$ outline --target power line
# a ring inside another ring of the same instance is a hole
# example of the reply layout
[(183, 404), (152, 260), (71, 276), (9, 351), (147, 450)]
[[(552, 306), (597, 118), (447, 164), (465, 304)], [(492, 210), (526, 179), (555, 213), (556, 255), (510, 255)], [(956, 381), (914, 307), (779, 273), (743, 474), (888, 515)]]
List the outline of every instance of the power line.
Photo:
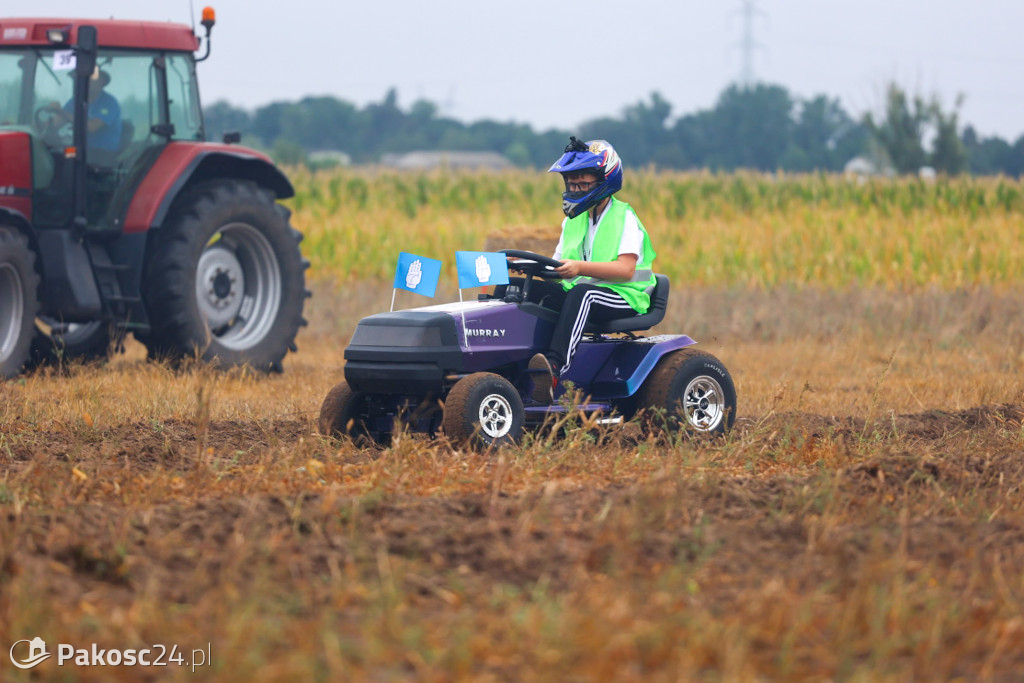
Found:
[(755, 0), (741, 0), (741, 11), (743, 15), (743, 37), (740, 45), (742, 52), (742, 61), (739, 82), (742, 87), (747, 88), (753, 86), (756, 81), (753, 64), (754, 60), (754, 53), (757, 48), (765, 49), (754, 38), (754, 19), (756, 14), (765, 15), (755, 6)]

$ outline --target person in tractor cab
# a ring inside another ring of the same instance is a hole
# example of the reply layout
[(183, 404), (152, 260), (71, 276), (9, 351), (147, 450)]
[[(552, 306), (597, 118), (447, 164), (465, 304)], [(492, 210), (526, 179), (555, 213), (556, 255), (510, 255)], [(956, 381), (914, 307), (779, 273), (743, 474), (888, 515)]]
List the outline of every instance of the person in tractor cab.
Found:
[(539, 402), (552, 401), (555, 382), (570, 369), (574, 353), (588, 322), (604, 322), (647, 312), (655, 280), (652, 268), (655, 255), (647, 232), (630, 205), (612, 196), (622, 188), (622, 163), (614, 148), (602, 139), (584, 143), (570, 136), (570, 143), (548, 171), (560, 173), (564, 179), (562, 231), (553, 258), (563, 263), (555, 272), (562, 277), (560, 294), (549, 296), (546, 304), (561, 311), (548, 350), (532, 357), (528, 365), (534, 376), (533, 399)]
[[(90, 79), (88, 98), (88, 145), (90, 150), (100, 150), (108, 152), (118, 152), (121, 142), (122, 123), (120, 105), (116, 98), (105, 90), (111, 79), (108, 72), (101, 70)], [(49, 105), (54, 114), (53, 125), (57, 128), (73, 121), (73, 100), (69, 100), (62, 109), (56, 101)]]

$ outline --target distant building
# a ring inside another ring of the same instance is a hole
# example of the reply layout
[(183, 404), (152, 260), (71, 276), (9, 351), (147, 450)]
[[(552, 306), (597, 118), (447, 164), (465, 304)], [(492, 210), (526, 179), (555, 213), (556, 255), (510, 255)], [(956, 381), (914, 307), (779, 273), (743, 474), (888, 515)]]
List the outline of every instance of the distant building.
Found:
[(844, 172), (848, 175), (860, 177), (874, 176), (893, 177), (895, 173), (891, 166), (886, 162), (871, 158), (867, 156), (858, 156), (849, 160), (844, 167)]
[(403, 170), (430, 170), (440, 168), (458, 169), (489, 170), (502, 170), (512, 168), (513, 164), (504, 156), (495, 152), (451, 151), (415, 151), (402, 154), (386, 154), (382, 156), (381, 161), (382, 165)]
[(308, 158), (310, 165), (323, 168), (351, 165), (351, 156), (345, 152), (338, 150), (317, 150), (309, 153)]

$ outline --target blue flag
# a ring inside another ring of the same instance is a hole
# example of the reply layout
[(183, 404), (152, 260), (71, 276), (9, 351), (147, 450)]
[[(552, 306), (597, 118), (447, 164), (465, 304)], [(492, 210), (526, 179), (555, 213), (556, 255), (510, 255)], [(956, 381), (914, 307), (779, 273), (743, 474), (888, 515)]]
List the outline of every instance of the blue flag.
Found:
[(460, 289), (494, 285), (509, 284), (506, 256), (502, 253), (486, 252), (468, 252), (460, 251), (455, 254)]
[(429, 297), (434, 296), (440, 275), (442, 262), (439, 260), (412, 254), (400, 252), (394, 282), (394, 287), (409, 291)]

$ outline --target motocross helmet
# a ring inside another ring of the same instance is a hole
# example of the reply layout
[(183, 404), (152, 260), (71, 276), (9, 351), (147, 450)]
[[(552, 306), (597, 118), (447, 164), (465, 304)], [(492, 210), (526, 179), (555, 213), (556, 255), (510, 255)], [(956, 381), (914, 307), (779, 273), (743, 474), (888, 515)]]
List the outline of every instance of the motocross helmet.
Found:
[[(594, 140), (584, 143), (574, 137), (570, 137), (570, 143), (565, 149), (564, 154), (550, 167), (549, 172), (560, 172), (566, 184), (563, 194), (563, 212), (568, 218), (573, 218), (585, 212), (605, 198), (620, 190), (622, 185), (622, 167), (621, 162), (615, 150), (606, 140)], [(598, 179), (597, 183), (586, 191), (569, 191), (567, 173), (582, 171), (594, 173)]]

